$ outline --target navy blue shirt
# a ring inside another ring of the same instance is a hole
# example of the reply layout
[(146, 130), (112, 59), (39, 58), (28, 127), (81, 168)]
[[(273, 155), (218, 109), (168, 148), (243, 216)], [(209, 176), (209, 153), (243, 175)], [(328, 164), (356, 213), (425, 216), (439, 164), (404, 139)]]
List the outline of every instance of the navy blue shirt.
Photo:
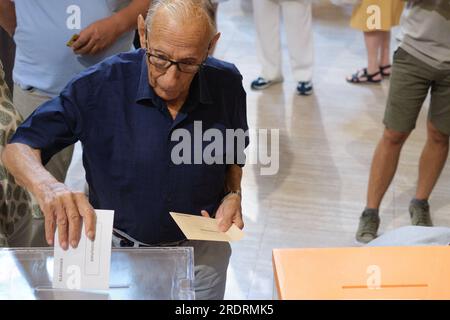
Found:
[[(181, 141), (172, 141), (172, 133), (177, 129), (184, 129), (193, 134), (195, 122), (200, 121), (203, 132), (213, 127), (224, 134), (227, 129), (237, 129), (248, 130), (246, 115), (246, 94), (242, 86), (242, 77), (234, 65), (209, 57), (204, 66), (195, 76), (191, 85), (188, 98), (175, 119), (170, 114), (165, 103), (149, 86), (145, 51), (141, 49), (137, 51), (116, 55), (84, 71), (69, 83), (59, 96), (40, 106), (17, 130), (10, 143), (22, 143), (41, 150), (42, 160), (44, 164), (57, 152), (79, 140), (83, 146), (83, 163), (89, 188), (89, 198), (93, 208), (115, 210), (114, 227), (125, 232), (139, 241), (150, 244), (182, 240), (184, 236), (170, 216), (171, 211), (200, 215), (202, 209), (214, 214), (224, 194), (224, 184), (228, 162), (212, 164), (203, 160), (200, 164), (186, 163), (179, 164), (172, 161), (171, 152)], [(213, 156), (225, 158), (231, 151), (228, 144), (222, 151), (213, 152)], [(236, 144), (234, 161), (238, 154), (245, 151)], [(199, 140), (203, 151), (211, 142)], [(193, 151), (196, 138), (193, 137), (189, 143)]]

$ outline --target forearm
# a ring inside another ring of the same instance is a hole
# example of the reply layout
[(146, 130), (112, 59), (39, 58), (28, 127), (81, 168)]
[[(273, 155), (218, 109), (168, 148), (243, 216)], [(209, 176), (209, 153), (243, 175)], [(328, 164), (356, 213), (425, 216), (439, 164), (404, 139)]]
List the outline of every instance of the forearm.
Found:
[(230, 165), (227, 169), (225, 184), (225, 192), (241, 190), (242, 170), (242, 168), (237, 165)]
[(15, 143), (13, 144), (8, 144), (4, 150), (2, 156), (2, 160), (6, 168), (14, 177), (18, 184), (24, 187), (34, 195), (37, 196), (41, 187), (50, 184), (56, 183), (58, 182), (44, 167), (41, 162), (41, 158), (40, 151), (32, 148), (24, 144)]
[(13, 36), (16, 26), (16, 22), (15, 7), (14, 3), (10, 0), (0, 0), (0, 26), (7, 31), (10, 36)]
[(6, 168), (15, 178), (17, 183), (24, 187), (36, 197), (45, 219), (45, 234), (48, 245), (53, 245), (54, 241), (55, 228), (58, 224), (59, 238), (59, 244), (65, 251), (69, 244), (76, 249), (80, 239), (82, 219), (85, 227), (85, 233), (92, 242), (95, 238), (96, 222), (95, 211), (89, 203), (86, 197), (83, 193), (73, 193), (63, 184), (57, 181), (45, 168), (42, 164), (40, 150), (33, 149), (24, 144), (16, 143), (7, 145), (2, 154), (2, 160)]
[(118, 31), (120, 35), (127, 32), (131, 30), (137, 29), (137, 18), (141, 13), (145, 19), (151, 0), (133, 0), (129, 5), (118, 12), (113, 16), (117, 23)]

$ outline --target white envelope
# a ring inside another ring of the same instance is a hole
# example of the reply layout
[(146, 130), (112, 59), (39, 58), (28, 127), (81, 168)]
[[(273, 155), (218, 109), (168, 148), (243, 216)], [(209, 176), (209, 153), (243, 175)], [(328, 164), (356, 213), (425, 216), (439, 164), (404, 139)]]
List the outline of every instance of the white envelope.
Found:
[(184, 234), (188, 240), (220, 241), (227, 242), (241, 240), (244, 236), (244, 232), (234, 224), (231, 227), (228, 231), (224, 233), (219, 231), (217, 219), (200, 216), (170, 212), (170, 214)]
[(70, 247), (66, 252), (60, 247), (58, 237), (58, 230), (55, 235), (54, 259), (53, 288), (81, 290), (109, 290), (109, 280), (111, 253), (111, 246), (114, 211), (106, 210), (95, 210), (97, 216), (96, 229), (96, 236), (94, 241), (89, 240), (85, 234), (84, 223), (82, 230), (80, 242), (77, 248)]

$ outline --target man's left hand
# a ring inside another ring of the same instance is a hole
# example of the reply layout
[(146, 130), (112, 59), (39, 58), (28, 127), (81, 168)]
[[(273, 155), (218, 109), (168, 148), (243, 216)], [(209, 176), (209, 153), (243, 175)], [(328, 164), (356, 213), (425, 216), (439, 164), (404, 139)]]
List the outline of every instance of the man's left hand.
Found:
[[(225, 197), (223, 201), (217, 210), (215, 218), (219, 221), (219, 230), (222, 232), (227, 232), (234, 222), (238, 228), (243, 229), (244, 225), (242, 214), (241, 203), (241, 199), (240, 195), (234, 194), (230, 194)], [(210, 217), (209, 213), (205, 210), (201, 211), (202, 216), (206, 217)]]
[(86, 28), (81, 31), (77, 40), (73, 43), (72, 48), (76, 54), (85, 55), (94, 55), (99, 53), (105, 50), (109, 47), (116, 41), (119, 36), (119, 32), (114, 17), (109, 17), (97, 21), (93, 23)]

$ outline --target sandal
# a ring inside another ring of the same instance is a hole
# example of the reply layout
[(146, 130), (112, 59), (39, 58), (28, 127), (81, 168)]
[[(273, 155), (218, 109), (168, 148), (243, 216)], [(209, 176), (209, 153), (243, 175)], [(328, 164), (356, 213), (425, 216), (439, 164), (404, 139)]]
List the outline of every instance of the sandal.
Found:
[(380, 71), (382, 76), (385, 77), (390, 77), (391, 73), (392, 72), (384, 72), (384, 70), (389, 69), (393, 66), (390, 63), (389, 65), (381, 66), (380, 67)]
[(381, 74), (381, 71), (372, 74), (368, 74), (367, 69), (368, 68), (364, 68), (364, 69), (358, 71), (349, 78), (345, 79), (350, 83), (360, 84), (363, 83), (379, 83), (383, 80), (379, 79), (374, 79), (374, 77)]

